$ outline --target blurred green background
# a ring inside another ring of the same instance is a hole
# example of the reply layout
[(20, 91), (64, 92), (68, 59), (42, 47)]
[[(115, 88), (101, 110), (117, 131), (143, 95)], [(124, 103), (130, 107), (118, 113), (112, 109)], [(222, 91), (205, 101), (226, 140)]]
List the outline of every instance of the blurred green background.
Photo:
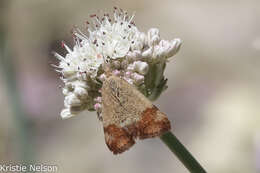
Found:
[(169, 87), (155, 103), (161, 110), (167, 114), (172, 123), (173, 131), (208, 171), (214, 173), (231, 173), (260, 172), (260, 66), (260, 0), (252, 0), (209, 1), (203, 0), (194, 1), (190, 0), (167, 0), (161, 1), (141, 0), (113, 1), (103, 0), (0, 0), (0, 111), (0, 163), (41, 163), (59, 166), (58, 172), (66, 173), (73, 172), (111, 173), (120, 172), (128, 173), (133, 172), (143, 172), (156, 173), (162, 171), (166, 173), (174, 172), (183, 173), (187, 171), (183, 166), (170, 152), (159, 139), (151, 139), (138, 142), (133, 148), (121, 155), (115, 156), (110, 152), (105, 144), (102, 125), (98, 120), (95, 113), (85, 112), (79, 116), (66, 120), (61, 120), (59, 114), (63, 106), (63, 95), (58, 86), (62, 84), (57, 74), (49, 64), (57, 62), (50, 52), (55, 50), (64, 56), (65, 52), (60, 46), (60, 41), (64, 40), (72, 47), (73, 43), (71, 38), (70, 29), (75, 25), (82, 27), (90, 14), (111, 11), (113, 6), (118, 6), (131, 13), (136, 12), (135, 22), (139, 29), (145, 32), (152, 27), (160, 28), (161, 38), (170, 39), (178, 37), (183, 40), (183, 45), (180, 51), (168, 64), (166, 71)]

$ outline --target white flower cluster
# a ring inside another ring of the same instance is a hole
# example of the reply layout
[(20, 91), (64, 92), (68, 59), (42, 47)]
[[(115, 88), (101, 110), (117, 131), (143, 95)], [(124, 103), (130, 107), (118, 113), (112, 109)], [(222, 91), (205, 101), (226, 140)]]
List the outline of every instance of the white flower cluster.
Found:
[(170, 41), (160, 39), (159, 30), (155, 28), (150, 29), (147, 34), (139, 31), (133, 21), (133, 16), (129, 16), (126, 11), (114, 7), (114, 12), (112, 17), (105, 13), (101, 18), (94, 14), (90, 16), (92, 20), (91, 24), (87, 21), (88, 34), (85, 34), (78, 29), (73, 30), (74, 39), (76, 43), (72, 50), (64, 43), (61, 44), (66, 48), (68, 54), (64, 57), (56, 53), (53, 54), (61, 61), (57, 67), (57, 71), (63, 74), (61, 78), (65, 85), (63, 89), (63, 93), (65, 97), (64, 103), (65, 109), (62, 110), (61, 115), (62, 118), (69, 118), (84, 110), (96, 110), (99, 114), (101, 111), (101, 97), (100, 88), (102, 87), (102, 83), (106, 78), (102, 64), (106, 63), (114, 75), (121, 77), (141, 90), (149, 88), (145, 82), (145, 78), (149, 72), (151, 66), (155, 64), (165, 64), (168, 58), (176, 54), (180, 47), (181, 43), (181, 39), (174, 39)]

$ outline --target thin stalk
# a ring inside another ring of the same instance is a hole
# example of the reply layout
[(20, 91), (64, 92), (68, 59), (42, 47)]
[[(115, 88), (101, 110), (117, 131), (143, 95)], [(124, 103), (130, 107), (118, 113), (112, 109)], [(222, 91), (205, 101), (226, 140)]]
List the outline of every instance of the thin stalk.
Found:
[(160, 138), (168, 147), (177, 157), (183, 164), (191, 173), (206, 173), (206, 172), (202, 166), (199, 163), (191, 154), (185, 147), (176, 137), (172, 132), (166, 132), (168, 133), (163, 134)]

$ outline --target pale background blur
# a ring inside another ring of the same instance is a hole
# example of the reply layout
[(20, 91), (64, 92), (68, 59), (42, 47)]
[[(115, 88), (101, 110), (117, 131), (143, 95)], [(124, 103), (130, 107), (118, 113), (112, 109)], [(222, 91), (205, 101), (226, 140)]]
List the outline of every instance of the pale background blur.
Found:
[[(160, 172), (169, 173), (173, 172), (180, 173), (188, 172), (177, 159), (159, 139), (152, 139), (138, 142), (133, 148), (121, 155), (114, 156), (105, 145), (102, 125), (98, 120), (95, 113), (85, 112), (78, 116), (67, 120), (61, 120), (59, 114), (63, 106), (63, 95), (58, 86), (62, 84), (54, 70), (50, 67), (49, 63), (57, 62), (51, 54), (53, 50), (64, 55), (65, 51), (60, 46), (60, 41), (64, 40), (71, 46), (73, 45), (70, 30), (74, 25), (83, 26), (85, 21), (89, 19), (89, 14), (111, 11), (113, 6), (118, 6), (131, 13), (136, 12), (135, 22), (139, 29), (146, 32), (150, 27), (156, 27), (160, 29), (162, 39), (172, 39), (178, 37), (183, 40), (183, 45), (180, 51), (167, 66), (166, 73), (169, 87), (155, 104), (167, 114), (172, 123), (175, 134), (209, 172), (216, 173), (231, 173), (260, 172), (260, 42), (260, 0), (232, 0), (228, 1), (220, 0), (211, 1), (201, 0), (196, 1), (188, 0), (162, 0), (158, 1), (144, 0), (113, 1), (97, 0), (93, 1), (85, 0), (0, 0), (0, 28), (1, 34), (0, 53), (1, 57), (0, 76), (0, 163), (20, 163), (27, 162), (32, 163), (58, 165), (60, 173), (66, 173), (76, 172), (83, 173), (123, 173), (142, 172), (156, 173)], [(14, 70), (8, 66), (12, 60)]]

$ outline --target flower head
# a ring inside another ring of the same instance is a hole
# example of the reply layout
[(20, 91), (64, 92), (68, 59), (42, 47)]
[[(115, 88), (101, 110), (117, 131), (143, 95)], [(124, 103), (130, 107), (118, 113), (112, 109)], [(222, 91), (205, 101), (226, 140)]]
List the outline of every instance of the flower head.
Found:
[(63, 74), (61, 78), (65, 85), (63, 89), (63, 94), (65, 95), (64, 108), (61, 113), (61, 118), (68, 118), (75, 115), (84, 110), (101, 112), (102, 108), (101, 103), (101, 95), (100, 90), (103, 82), (106, 78), (104, 70), (104, 63), (108, 66), (114, 75), (121, 77), (131, 84), (135, 85), (143, 94), (153, 100), (157, 98), (166, 87), (166, 80), (163, 75), (164, 69), (168, 58), (176, 54), (181, 46), (181, 39), (174, 39), (169, 41), (160, 39), (159, 30), (155, 28), (151, 28), (147, 33), (140, 32), (133, 22), (134, 15), (130, 16), (124, 11), (115, 7), (113, 15), (105, 14), (101, 17), (94, 14), (90, 16), (92, 21), (87, 23), (87, 35), (75, 27), (73, 31), (73, 36), (75, 41), (75, 45), (72, 50), (62, 41), (62, 46), (69, 52), (64, 57), (55, 52), (54, 55), (60, 60), (57, 71)]

